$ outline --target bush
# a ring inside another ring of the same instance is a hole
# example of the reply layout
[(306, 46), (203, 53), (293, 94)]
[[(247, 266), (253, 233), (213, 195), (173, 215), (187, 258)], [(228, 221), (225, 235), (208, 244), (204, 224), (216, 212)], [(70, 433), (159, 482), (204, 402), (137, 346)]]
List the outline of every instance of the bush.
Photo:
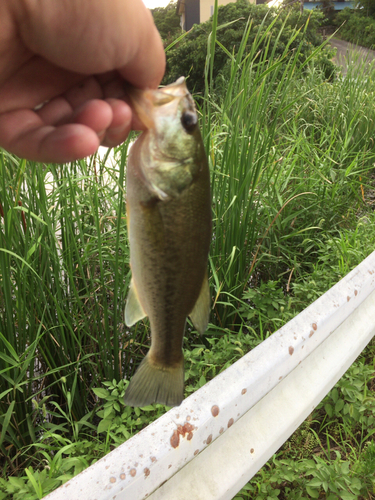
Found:
[(339, 33), (343, 39), (352, 43), (371, 48), (375, 46), (375, 19), (368, 17), (361, 13), (352, 10), (348, 8), (346, 8), (339, 12), (336, 18), (336, 25), (341, 26)]
[(176, 2), (171, 1), (166, 7), (157, 7), (151, 10), (154, 20), (156, 26), (159, 32), (165, 46), (175, 38), (181, 33), (180, 19), (178, 15), (176, 10), (177, 6)]
[[(312, 52), (314, 48), (320, 45), (322, 41), (317, 29), (323, 19), (323, 13), (316, 11), (310, 13), (304, 12), (302, 17), (297, 9), (277, 11), (266, 6), (249, 4), (246, 0), (240, 0), (218, 8), (218, 27), (216, 35), (218, 47), (215, 52), (212, 87), (220, 90), (220, 82), (227, 79), (230, 72), (231, 54), (236, 55), (239, 49), (243, 37), (249, 26), (250, 30), (245, 50), (245, 55), (250, 53), (251, 47), (261, 39), (258, 51), (255, 57), (259, 60), (265, 51), (274, 52), (276, 58), (281, 57), (293, 34), (297, 31), (297, 35), (289, 46), (290, 56), (299, 47), (300, 53), (298, 61), (302, 64)], [(197, 93), (204, 93), (204, 83), (207, 49), (213, 25), (211, 20), (195, 26), (178, 45), (167, 53), (167, 69), (163, 84), (173, 83), (181, 74), (189, 78), (189, 89)], [(323, 54), (322, 67), (329, 62), (330, 56)]]

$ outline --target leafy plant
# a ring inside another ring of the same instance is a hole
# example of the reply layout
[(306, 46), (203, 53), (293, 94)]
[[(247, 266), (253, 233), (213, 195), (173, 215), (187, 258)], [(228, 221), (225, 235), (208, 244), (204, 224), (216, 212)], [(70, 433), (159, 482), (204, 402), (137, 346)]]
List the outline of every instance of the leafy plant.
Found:
[(124, 396), (128, 381), (120, 380), (119, 382), (113, 380), (111, 381), (104, 381), (103, 384), (106, 388), (94, 388), (93, 391), (97, 396), (104, 400), (103, 409), (96, 412), (96, 416), (101, 419), (97, 428), (98, 434), (105, 432), (107, 441), (116, 446), (122, 443), (144, 427), (160, 416), (165, 412), (165, 406), (157, 404), (148, 406), (141, 408), (134, 408), (124, 405)]
[(375, 45), (375, 19), (374, 17), (375, 9), (371, 0), (361, 0), (361, 3), (366, 4), (365, 8), (362, 10), (356, 10), (355, 12), (347, 7), (338, 13), (335, 20), (336, 25), (340, 27), (339, 36), (345, 40), (366, 47), (373, 48)]
[(157, 7), (151, 10), (152, 15), (156, 26), (159, 32), (165, 46), (178, 36), (181, 32), (180, 19), (177, 13), (177, 2), (170, 1), (168, 5), (164, 7)]
[[(217, 15), (217, 29), (213, 40), (211, 33), (213, 29), (213, 19), (194, 26), (179, 44), (167, 53), (167, 70), (163, 83), (170, 83), (174, 81), (181, 75), (188, 76), (190, 89), (198, 94), (204, 95), (206, 71), (206, 57), (207, 49), (212, 41), (217, 45), (213, 67), (209, 77), (210, 87), (225, 96), (225, 82), (231, 79), (231, 58), (236, 59), (239, 53), (256, 64), (264, 59), (264, 53), (273, 53), (275, 61), (279, 57), (287, 61), (289, 57), (294, 58), (294, 51), (298, 49), (298, 62), (302, 64), (309, 57), (314, 47), (320, 45), (321, 39), (317, 32), (317, 28), (324, 17), (318, 12), (309, 13), (304, 12), (302, 16), (294, 11), (289, 12), (285, 11), (278, 12), (264, 5), (252, 5), (245, 0), (240, 0), (219, 7)], [(251, 29), (247, 35), (245, 45), (242, 38), (250, 25)], [(252, 49), (255, 43), (258, 50)]]
[[(327, 54), (310, 39), (314, 15), (308, 24), (294, 12), (282, 22), (270, 12), (266, 19), (240, 20), (221, 30), (217, 11), (203, 37), (196, 36), (195, 43), (204, 45), (204, 99), (200, 100), (201, 123), (211, 171), (213, 207), (213, 235), (210, 260), (210, 276), (213, 309), (209, 329), (201, 339), (189, 323), (184, 341), (186, 394), (190, 394), (243, 355), (333, 285), (364, 258), (375, 246), (373, 203), (373, 169), (375, 162), (373, 127), (375, 121), (373, 71), (362, 66), (349, 67), (347, 78), (328, 81), (319, 57)], [(123, 406), (123, 395), (131, 375), (148, 348), (150, 332), (147, 320), (127, 330), (123, 321), (123, 310), (130, 276), (124, 203), (124, 187), (127, 144), (117, 150), (113, 166), (96, 157), (69, 165), (40, 165), (26, 162), (4, 152), (0, 156), (0, 420), (1, 498), (39, 498), (75, 475), (162, 414), (167, 408), (157, 404), (139, 410)], [(292, 438), (237, 497), (242, 498), (310, 498), (317, 495), (338, 498), (373, 494), (374, 383), (371, 368), (375, 354), (371, 347)], [(235, 50), (222, 36), (238, 36)], [(243, 30), (236, 32), (241, 20)]]

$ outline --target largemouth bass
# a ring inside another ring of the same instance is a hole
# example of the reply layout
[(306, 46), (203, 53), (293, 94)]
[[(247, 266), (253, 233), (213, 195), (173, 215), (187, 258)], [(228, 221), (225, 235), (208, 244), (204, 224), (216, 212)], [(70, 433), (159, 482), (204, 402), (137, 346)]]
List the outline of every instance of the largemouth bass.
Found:
[(211, 236), (211, 213), (209, 168), (198, 124), (198, 118), (193, 100), (182, 77), (173, 84), (158, 90), (141, 91), (134, 89), (130, 92), (130, 98), (138, 116), (147, 128), (131, 148), (127, 169), (127, 213), (132, 279), (125, 309), (125, 322), (128, 327), (148, 315), (151, 328), (151, 347), (128, 386), (125, 396), (125, 404), (132, 406), (143, 406), (157, 402), (171, 407), (178, 405), (183, 401), (184, 385), (184, 362), (182, 345), (187, 315), (202, 335), (207, 328), (210, 306), (210, 296), (207, 275), (208, 254)]

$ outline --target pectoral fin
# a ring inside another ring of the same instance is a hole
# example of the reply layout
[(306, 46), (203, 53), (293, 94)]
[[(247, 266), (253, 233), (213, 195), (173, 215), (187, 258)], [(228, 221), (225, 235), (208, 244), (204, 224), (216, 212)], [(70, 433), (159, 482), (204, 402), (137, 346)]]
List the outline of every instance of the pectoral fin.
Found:
[(143, 309), (139, 301), (133, 279), (131, 281), (130, 288), (128, 293), (126, 305), (125, 310), (125, 324), (129, 327), (133, 325), (138, 321), (142, 319), (147, 315)]
[(189, 315), (194, 325), (198, 331), (202, 335), (205, 331), (208, 324), (210, 309), (210, 294), (207, 273), (206, 273), (201, 289), (199, 296), (194, 307), (192, 311)]

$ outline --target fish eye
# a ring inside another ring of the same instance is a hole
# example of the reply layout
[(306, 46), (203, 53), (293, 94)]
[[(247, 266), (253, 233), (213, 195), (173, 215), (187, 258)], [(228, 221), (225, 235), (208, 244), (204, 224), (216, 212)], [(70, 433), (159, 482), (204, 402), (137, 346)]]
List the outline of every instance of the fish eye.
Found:
[(186, 111), (182, 114), (181, 118), (181, 122), (184, 128), (187, 132), (192, 132), (195, 128), (198, 122), (198, 121), (196, 113), (194, 113), (190, 111)]

